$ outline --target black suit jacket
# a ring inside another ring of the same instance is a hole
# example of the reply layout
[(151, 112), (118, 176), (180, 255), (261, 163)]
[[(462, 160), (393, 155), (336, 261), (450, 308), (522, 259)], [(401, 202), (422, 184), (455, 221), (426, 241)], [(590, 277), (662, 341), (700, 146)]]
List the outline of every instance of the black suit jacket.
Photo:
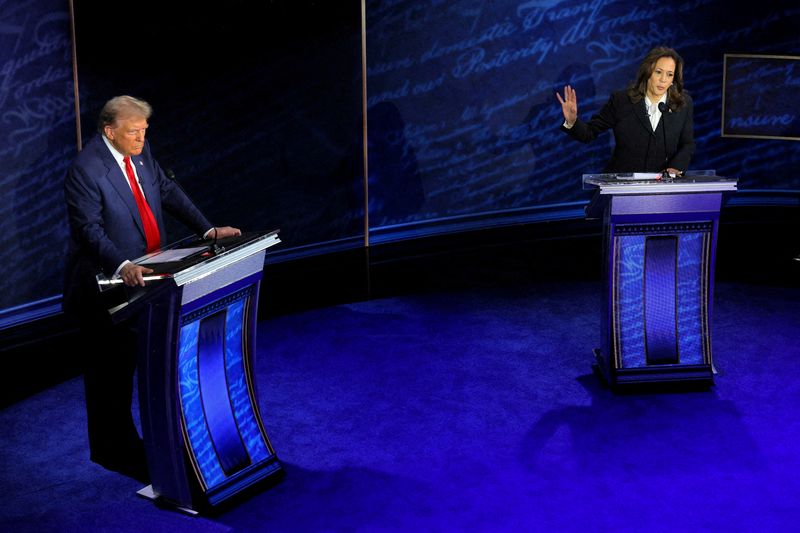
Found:
[[(98, 307), (106, 306), (107, 302), (101, 301), (94, 276), (101, 271), (109, 278), (124, 260), (134, 260), (146, 253), (146, 242), (141, 220), (127, 179), (99, 134), (91, 140), (78, 155), (68, 171), (64, 186), (71, 235), (64, 292), (63, 306), (66, 312), (80, 314), (96, 312)], [(159, 227), (162, 247), (166, 242), (163, 214), (165, 210), (175, 216), (200, 235), (213, 227), (180, 188), (166, 176), (150, 152), (149, 144), (145, 143), (142, 153), (130, 159), (136, 168), (146, 198)]]
[[(571, 129), (567, 129), (562, 125), (561, 129), (576, 140), (587, 143), (593, 141), (599, 134), (611, 128), (614, 132), (615, 147), (611, 158), (603, 172), (615, 173), (632, 172), (657, 172), (665, 169), (665, 160), (669, 161), (666, 166), (683, 171), (687, 170), (695, 147), (693, 132), (693, 105), (690, 97), (684, 93), (686, 103), (679, 109), (664, 113), (654, 132), (648, 117), (644, 99), (635, 104), (631, 102), (626, 91), (614, 92), (602, 109), (587, 122), (578, 119)], [(666, 132), (666, 158), (665, 153), (664, 128)]]

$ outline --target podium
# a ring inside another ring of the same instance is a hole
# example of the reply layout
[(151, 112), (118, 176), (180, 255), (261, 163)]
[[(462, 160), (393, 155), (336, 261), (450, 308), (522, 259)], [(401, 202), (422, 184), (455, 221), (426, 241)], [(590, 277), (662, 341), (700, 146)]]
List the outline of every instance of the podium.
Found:
[[(244, 235), (215, 242), (187, 239), (135, 262), (154, 269), (145, 288), (130, 291), (128, 300), (110, 311), (115, 321), (138, 319), (139, 345), (138, 368), (140, 414), (151, 485), (139, 491), (140, 495), (194, 514), (214, 507), (268, 478), (275, 479), (283, 472), (265, 430), (259, 411), (253, 372), (258, 298), (266, 249), (280, 242), (277, 231)], [(102, 291), (115, 282), (98, 278)]]
[(596, 190), (586, 210), (587, 218), (604, 218), (604, 288), (601, 347), (594, 350), (595, 363), (608, 383), (613, 387), (627, 384), (661, 382), (688, 382), (713, 383), (714, 368), (712, 359), (710, 321), (712, 307), (715, 254), (720, 209), (725, 195), (736, 190), (737, 181), (715, 175), (714, 171), (700, 171), (686, 177), (671, 179), (655, 179), (655, 174), (592, 174), (583, 176), (584, 188)]

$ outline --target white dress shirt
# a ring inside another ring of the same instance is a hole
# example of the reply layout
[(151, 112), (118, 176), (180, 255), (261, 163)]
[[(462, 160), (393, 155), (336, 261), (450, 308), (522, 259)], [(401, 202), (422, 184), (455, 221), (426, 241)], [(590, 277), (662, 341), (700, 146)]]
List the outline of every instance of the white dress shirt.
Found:
[(645, 103), (648, 115), (653, 131), (655, 131), (662, 114), (658, 107), (660, 103), (664, 102), (665, 104), (667, 97), (666, 91), (662, 96), (656, 103), (652, 103), (648, 96), (645, 96)]

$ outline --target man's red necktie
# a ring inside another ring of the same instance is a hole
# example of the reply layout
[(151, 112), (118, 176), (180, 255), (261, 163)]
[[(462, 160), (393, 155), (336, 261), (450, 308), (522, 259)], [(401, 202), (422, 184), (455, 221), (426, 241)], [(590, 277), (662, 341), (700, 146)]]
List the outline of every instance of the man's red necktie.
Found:
[(137, 182), (131, 163), (130, 157), (127, 156), (123, 159), (125, 164), (126, 174), (134, 196), (143, 225), (147, 246), (147, 253), (154, 252), (160, 248), (160, 235), (158, 227), (152, 212)]

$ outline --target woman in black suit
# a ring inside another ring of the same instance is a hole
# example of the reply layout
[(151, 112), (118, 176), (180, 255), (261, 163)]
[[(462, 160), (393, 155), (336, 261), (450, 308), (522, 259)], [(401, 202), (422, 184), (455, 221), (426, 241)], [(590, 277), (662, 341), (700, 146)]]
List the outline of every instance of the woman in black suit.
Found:
[(570, 85), (564, 87), (564, 98), (556, 92), (565, 120), (560, 129), (576, 140), (589, 143), (605, 130), (613, 129), (615, 138), (614, 152), (604, 171), (610, 173), (643, 172), (659, 172), (666, 169), (671, 175), (679, 175), (688, 168), (695, 146), (693, 134), (693, 108), (691, 98), (683, 89), (683, 60), (674, 49), (663, 47), (658, 47), (651, 50), (640, 64), (636, 79), (627, 89), (613, 93), (602, 109), (586, 123), (578, 118), (576, 93)]

